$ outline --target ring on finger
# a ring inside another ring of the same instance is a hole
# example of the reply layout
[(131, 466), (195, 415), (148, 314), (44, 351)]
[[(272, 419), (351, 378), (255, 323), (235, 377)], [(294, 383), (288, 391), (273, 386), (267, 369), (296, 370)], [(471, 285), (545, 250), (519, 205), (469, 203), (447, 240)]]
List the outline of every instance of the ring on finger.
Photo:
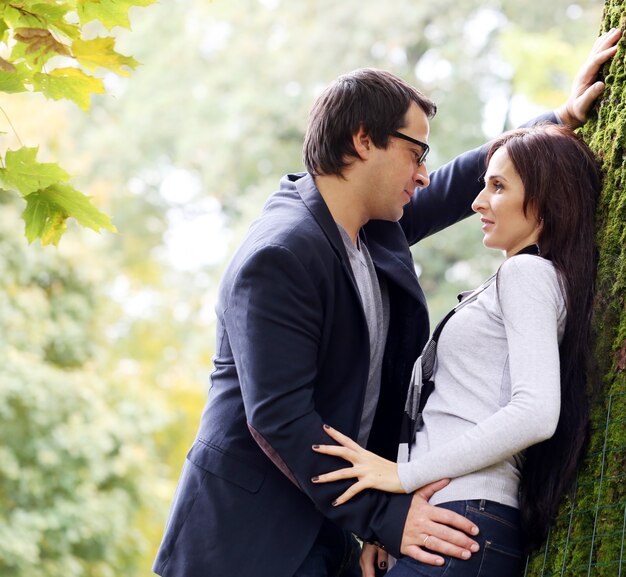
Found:
[(431, 538), (431, 535), (427, 535), (424, 539), (423, 542), (422, 547), (426, 547), (427, 545), (428, 540)]

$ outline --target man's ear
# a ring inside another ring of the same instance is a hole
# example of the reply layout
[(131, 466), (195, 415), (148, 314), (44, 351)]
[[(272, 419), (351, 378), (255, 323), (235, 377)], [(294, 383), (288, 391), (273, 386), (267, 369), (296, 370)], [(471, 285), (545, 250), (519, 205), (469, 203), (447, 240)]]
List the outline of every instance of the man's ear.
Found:
[(362, 124), (359, 129), (353, 136), (353, 144), (356, 151), (359, 156), (362, 160), (366, 160), (369, 156), (373, 147), (373, 143), (370, 137)]

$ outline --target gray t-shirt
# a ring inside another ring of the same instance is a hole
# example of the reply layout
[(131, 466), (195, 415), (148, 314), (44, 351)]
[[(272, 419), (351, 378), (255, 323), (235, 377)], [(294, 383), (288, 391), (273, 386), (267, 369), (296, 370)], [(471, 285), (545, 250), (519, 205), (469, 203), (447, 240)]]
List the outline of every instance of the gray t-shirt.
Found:
[(367, 247), (357, 239), (358, 247), (354, 245), (349, 235), (341, 226), (337, 225), (342, 237), (361, 298), (369, 333), (370, 353), (370, 359), (368, 379), (361, 422), (357, 442), (362, 446), (366, 446), (373, 422), (379, 398), (382, 363), (388, 328), (389, 316), (389, 307), (388, 296), (384, 279), (379, 280)]
[(566, 310), (557, 272), (551, 262), (533, 255), (517, 255), (505, 261), (498, 274), (498, 279), (449, 319), (439, 338), (434, 376), (435, 388), (423, 412), (424, 427), (415, 435), (409, 463), (398, 463), (399, 476), (406, 493), (445, 477), (452, 481), (430, 499), (431, 504), (470, 499), (487, 499), (518, 508), (518, 494), (524, 449), (549, 437), (554, 433), (560, 414), (560, 375), (558, 346), (565, 326)]

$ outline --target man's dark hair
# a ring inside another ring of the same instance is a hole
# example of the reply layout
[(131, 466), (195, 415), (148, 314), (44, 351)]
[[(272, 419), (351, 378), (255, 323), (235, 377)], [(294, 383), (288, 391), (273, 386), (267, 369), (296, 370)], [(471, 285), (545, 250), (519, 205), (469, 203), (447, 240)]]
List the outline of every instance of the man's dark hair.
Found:
[(364, 68), (343, 75), (325, 89), (315, 102), (310, 114), (303, 150), (303, 161), (308, 172), (313, 175), (342, 175), (343, 169), (351, 163), (351, 159), (358, 156), (352, 141), (353, 135), (363, 126), (377, 148), (387, 148), (390, 133), (405, 126), (405, 115), (414, 101), (430, 119), (436, 114), (436, 105), (408, 83), (391, 73), (383, 70)]

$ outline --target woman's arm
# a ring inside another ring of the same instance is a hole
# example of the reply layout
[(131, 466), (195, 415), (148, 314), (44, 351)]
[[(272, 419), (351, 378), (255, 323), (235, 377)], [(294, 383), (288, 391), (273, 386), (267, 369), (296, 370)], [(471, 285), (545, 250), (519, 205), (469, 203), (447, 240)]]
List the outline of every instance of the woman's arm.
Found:
[(393, 492), (410, 492), (436, 479), (461, 476), (497, 463), (552, 435), (558, 421), (560, 406), (560, 383), (558, 345), (558, 320), (564, 305), (555, 271), (535, 257), (525, 256), (511, 258), (501, 267), (498, 291), (508, 346), (512, 396), (508, 404), (461, 435), (408, 463), (397, 464), (379, 457), (360, 447), (350, 439), (331, 429), (326, 430), (341, 446), (319, 446), (316, 451), (338, 456), (352, 463), (351, 467), (317, 477), (315, 482), (326, 482), (356, 477), (358, 481), (335, 501), (336, 506), (343, 503), (367, 487)]

